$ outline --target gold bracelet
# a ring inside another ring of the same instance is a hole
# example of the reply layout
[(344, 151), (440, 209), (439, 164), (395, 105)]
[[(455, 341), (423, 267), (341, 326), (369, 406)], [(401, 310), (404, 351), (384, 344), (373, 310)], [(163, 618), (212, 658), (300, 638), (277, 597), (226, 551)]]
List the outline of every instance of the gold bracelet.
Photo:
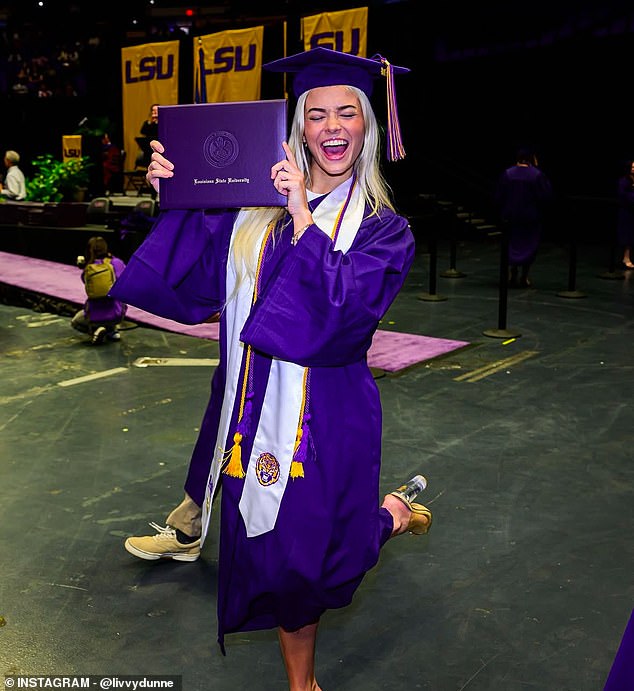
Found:
[(292, 235), (291, 242), (292, 246), (296, 246), (297, 243), (303, 233), (313, 224), (309, 223), (301, 229)]

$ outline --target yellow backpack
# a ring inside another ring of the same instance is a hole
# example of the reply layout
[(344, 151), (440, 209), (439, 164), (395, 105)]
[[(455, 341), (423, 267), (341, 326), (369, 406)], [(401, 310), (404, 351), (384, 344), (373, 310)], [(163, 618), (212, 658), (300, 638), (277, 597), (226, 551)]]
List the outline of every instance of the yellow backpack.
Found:
[(86, 293), (89, 298), (100, 298), (107, 297), (108, 293), (116, 279), (115, 272), (109, 257), (105, 257), (102, 263), (95, 263), (87, 264), (84, 270), (84, 280)]

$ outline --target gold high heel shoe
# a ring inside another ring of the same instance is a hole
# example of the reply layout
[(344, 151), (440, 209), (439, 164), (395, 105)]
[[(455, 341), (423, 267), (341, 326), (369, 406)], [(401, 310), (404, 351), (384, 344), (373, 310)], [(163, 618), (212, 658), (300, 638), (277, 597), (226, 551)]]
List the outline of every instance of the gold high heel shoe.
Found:
[[(408, 483), (389, 493), (399, 499), (410, 511), (410, 515), (406, 531), (416, 535), (422, 535), (427, 533), (431, 527), (432, 523), (432, 514), (430, 510), (422, 504), (411, 502), (409, 498), (415, 496), (426, 487), (426, 480), (421, 476), (417, 476)], [(416, 482), (417, 478), (421, 478), (420, 482)], [(415, 489), (419, 490), (417, 493)]]

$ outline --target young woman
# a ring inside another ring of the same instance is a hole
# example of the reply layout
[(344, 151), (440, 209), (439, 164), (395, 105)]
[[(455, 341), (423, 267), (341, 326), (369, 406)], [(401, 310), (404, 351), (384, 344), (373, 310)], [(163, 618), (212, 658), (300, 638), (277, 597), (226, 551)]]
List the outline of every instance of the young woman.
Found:
[[(186, 498), (156, 535), (128, 538), (125, 549), (143, 559), (171, 558), (190, 562), (198, 557), (215, 492), (221, 483), (218, 613), (220, 645), (228, 633), (277, 627), (291, 690), (316, 689), (314, 657), (318, 620), (327, 609), (348, 605), (367, 571), (376, 564), (381, 546), (391, 537), (406, 532), (426, 534), (432, 519), (428, 508), (410, 501), (424, 485), (408, 493), (401, 488), (379, 500), (381, 409), (378, 391), (365, 358), (379, 322), (401, 288), (414, 257), (414, 240), (407, 220), (395, 213), (379, 168), (379, 129), (368, 98), (373, 81), (391, 67), (385, 63), (320, 48), (268, 64), (267, 69), (293, 72), (297, 105), (285, 158), (271, 166), (271, 183), (288, 199), (285, 209), (244, 209), (237, 212), (164, 212), (114, 290), (132, 303), (181, 321), (221, 320), (221, 362), (213, 378), (211, 398), (185, 483)], [(159, 181), (178, 175), (161, 143), (155, 141), (147, 179), (157, 190)]]
[(634, 245), (634, 161), (627, 161), (625, 166), (623, 175), (619, 178), (617, 190), (618, 198), (617, 235), (617, 240), (623, 251), (622, 262), (624, 270), (634, 269), (631, 252)]
[[(89, 334), (92, 345), (100, 345), (106, 340), (121, 340), (117, 327), (123, 319), (127, 310), (127, 305), (123, 302), (108, 296), (105, 291), (111, 286), (111, 282), (121, 275), (126, 266), (124, 261), (112, 255), (105, 239), (99, 235), (89, 238), (86, 249), (86, 255), (77, 258), (77, 265), (82, 270), (81, 277), (87, 292), (87, 298), (82, 309), (75, 314), (71, 321), (71, 326), (80, 332)], [(89, 284), (89, 274), (95, 267), (100, 274), (96, 280), (104, 287), (98, 297), (91, 292)]]

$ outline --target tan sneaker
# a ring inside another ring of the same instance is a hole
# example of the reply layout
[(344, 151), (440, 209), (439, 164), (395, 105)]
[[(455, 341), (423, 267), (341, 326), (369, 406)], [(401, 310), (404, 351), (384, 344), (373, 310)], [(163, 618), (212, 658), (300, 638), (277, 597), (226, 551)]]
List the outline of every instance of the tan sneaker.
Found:
[(151, 521), (150, 525), (157, 531), (157, 535), (127, 538), (124, 545), (126, 550), (133, 555), (146, 560), (156, 560), (164, 558), (190, 562), (197, 560), (200, 555), (200, 539), (190, 543), (180, 543), (177, 538), (175, 529), (169, 526), (163, 527)]

